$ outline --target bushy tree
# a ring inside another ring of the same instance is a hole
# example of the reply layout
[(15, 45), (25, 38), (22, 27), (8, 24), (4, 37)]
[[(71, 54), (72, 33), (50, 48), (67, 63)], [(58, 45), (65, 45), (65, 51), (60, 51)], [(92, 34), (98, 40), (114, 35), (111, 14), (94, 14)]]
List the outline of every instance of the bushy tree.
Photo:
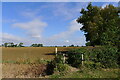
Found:
[(4, 43), (4, 46), (7, 47), (8, 47), (8, 43)]
[(74, 47), (73, 43), (72, 45), (68, 46), (70, 47)]
[(12, 41), (10, 44), (10, 47), (14, 47), (14, 43)]
[(19, 43), (18, 47), (23, 47), (23, 43)]
[(119, 36), (120, 28), (120, 23), (119, 25), (120, 19), (118, 13), (118, 12), (117, 8), (112, 5), (108, 5), (104, 8), (99, 7), (95, 6), (91, 6), (93, 5), (90, 2), (89, 5), (87, 7), (87, 9), (82, 9), (80, 13), (83, 15), (81, 16), (77, 19), (77, 22), (82, 24), (84, 26), (80, 29), (85, 32), (86, 40), (87, 41), (91, 42), (90, 43), (90, 45), (115, 45), (119, 46), (120, 44), (120, 34)]
[(43, 44), (32, 44), (31, 47), (43, 47)]

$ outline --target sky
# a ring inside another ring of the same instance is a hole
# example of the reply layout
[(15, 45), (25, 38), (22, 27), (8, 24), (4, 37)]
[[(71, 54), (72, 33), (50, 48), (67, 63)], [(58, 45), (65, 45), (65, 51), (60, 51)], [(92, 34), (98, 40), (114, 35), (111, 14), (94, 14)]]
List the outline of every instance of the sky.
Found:
[[(80, 11), (82, 8), (86, 8), (88, 4), (88, 2), (3, 2), (2, 5), (2, 36), (0, 36), (2, 40), (2, 43), (9, 42), (19, 43), (23, 41), (24, 45), (30, 45), (34, 43), (41, 43), (46, 46), (54, 46), (73, 45), (71, 44), (75, 45), (84, 46), (86, 42), (86, 39), (83, 31), (80, 31), (80, 28), (84, 25), (76, 23), (76, 19), (80, 16), (81, 16)], [(95, 6), (101, 6), (103, 9), (106, 5), (110, 4), (114, 4), (112, 5), (116, 6), (118, 5), (117, 2), (93, 2), (92, 4)]]

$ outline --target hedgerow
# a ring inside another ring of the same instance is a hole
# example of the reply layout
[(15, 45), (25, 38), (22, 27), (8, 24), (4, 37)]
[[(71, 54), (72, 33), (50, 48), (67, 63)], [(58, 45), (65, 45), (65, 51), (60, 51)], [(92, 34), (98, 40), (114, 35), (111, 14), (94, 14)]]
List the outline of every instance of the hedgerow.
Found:
[(95, 68), (101, 67), (102, 68), (115, 68), (119, 67), (119, 62), (120, 64), (119, 57), (120, 53), (116, 47), (112, 46), (103, 46), (99, 47), (96, 47), (92, 49), (81, 48), (79, 49), (70, 50), (68, 53), (68, 64), (70, 64), (75, 67), (80, 67), (82, 62), (82, 58), (81, 60), (82, 54), (84, 54), (84, 58), (83, 63), (84, 61), (84, 66), (88, 67)]

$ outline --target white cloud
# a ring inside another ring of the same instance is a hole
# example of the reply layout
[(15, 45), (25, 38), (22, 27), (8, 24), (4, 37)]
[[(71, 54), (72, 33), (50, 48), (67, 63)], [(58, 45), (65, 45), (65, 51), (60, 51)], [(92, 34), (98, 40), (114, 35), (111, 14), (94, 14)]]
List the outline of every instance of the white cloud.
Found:
[(31, 11), (24, 11), (26, 12), (22, 12), (22, 15), (26, 17), (33, 18), (35, 17), (36, 13)]
[[(76, 21), (76, 19), (74, 20), (72, 20), (69, 25), (68, 28), (69, 29), (65, 31), (54, 35), (49, 38), (50, 39), (48, 40), (53, 42), (54, 45), (54, 43), (60, 45), (72, 45), (70, 44), (79, 45), (84, 45), (86, 43), (85, 39), (86, 39), (84, 35), (85, 34), (80, 34), (80, 36), (76, 36), (75, 38), (74, 33), (79, 32), (80, 32), (80, 28), (82, 27), (82, 24), (78, 24)], [(59, 43), (56, 43), (57, 42)]]
[(65, 42), (69, 43), (69, 40), (65, 40)]
[(65, 17), (63, 18), (67, 20), (75, 18), (77, 16), (73, 15), (79, 13), (81, 9), (86, 7), (88, 4), (88, 2), (80, 2), (82, 3), (79, 2), (77, 3), (76, 4), (75, 2), (74, 7), (69, 7), (67, 3), (61, 3), (57, 5), (56, 5), (55, 9), (56, 8), (53, 13), (54, 13), (55, 16), (60, 16)]
[(35, 10), (31, 9), (25, 9), (25, 11), (21, 12), (22, 13), (20, 14), (26, 18), (33, 19), (38, 19), (42, 17), (39, 15), (37, 14), (39, 14), (41, 9), (37, 8), (39, 9), (33, 9)]
[(12, 34), (6, 33), (2, 33), (2, 35), (0, 34), (1, 35), (0, 38), (1, 38), (0, 41), (2, 38), (2, 43), (8, 42), (19, 43), (21, 42), (25, 44), (23, 45), (30, 45), (34, 43), (43, 43), (45, 42), (39, 39), (34, 39), (26, 37), (20, 37)]
[(41, 38), (42, 37), (42, 33), (44, 29), (47, 25), (47, 23), (42, 21), (38, 19), (34, 19), (34, 20), (28, 22), (18, 23), (14, 23), (13, 26), (16, 27), (20, 28), (26, 31), (27, 34), (31, 37)]
[[(79, 14), (79, 13), (81, 9), (86, 7), (88, 4), (88, 2), (80, 2), (74, 3), (74, 6), (70, 7), (72, 6), (68, 3), (57, 2), (55, 3), (46, 3), (43, 5), (39, 7), (38, 7), (35, 9), (34, 10), (28, 9), (22, 12), (22, 15), (29, 18), (35, 18), (37, 14), (37, 18), (38, 16), (38, 15), (42, 13), (42, 12), (48, 10), (46, 11), (51, 11), (52, 15), (52, 16), (47, 17), (49, 18), (53, 18), (53, 16), (58, 17), (56, 16), (60, 17), (64, 17), (61, 19), (67, 20), (75, 18), (77, 13)], [(41, 17), (40, 15), (39, 17)]]
[(7, 33), (2, 33), (2, 35), (0, 36), (2, 40), (3, 43), (8, 42), (12, 42), (16, 43), (25, 42), (23, 43), (30, 42), (28, 40), (14, 35)]
[(75, 20), (71, 21), (71, 23), (69, 25), (68, 30), (54, 35), (50, 38), (53, 39), (66, 39), (70, 37), (71, 37), (71, 35), (78, 31), (80, 31), (80, 29), (82, 26), (82, 25), (77, 23), (76, 20)]
[(72, 39), (68, 40), (65, 40), (65, 41), (61, 39), (62, 40), (57, 39), (57, 40), (46, 38), (38, 39), (34, 39), (26, 37), (27, 38), (21, 37), (19, 37), (15, 35), (7, 33), (2, 33), (2, 36), (0, 36), (0, 40), (2, 40), (2, 43), (9, 42), (14, 42), (15, 44), (18, 43), (22, 42), (25, 44), (23, 45), (28, 45), (29, 46), (34, 43), (41, 43), (48, 46), (53, 46), (58, 45), (56, 46), (70, 45), (72, 44), (77, 45), (81, 45), (81, 46), (85, 44), (85, 36), (83, 35), (77, 38)]
[(82, 25), (77, 23), (76, 20), (71, 21), (69, 25), (67, 30), (63, 32), (56, 34), (47, 38), (45, 38), (42, 34), (44, 30), (47, 25), (47, 23), (43, 21), (41, 21), (41, 16), (38, 16), (42, 10), (47, 10), (47, 8), (50, 8), (50, 10), (54, 11), (52, 16), (47, 18), (49, 18), (58, 16), (60, 17), (58, 18), (63, 17), (63, 19), (68, 19), (66, 20), (70, 19), (68, 20), (75, 18), (73, 17), (77, 17), (73, 14), (79, 13), (81, 8), (84, 7), (85, 7), (86, 3), (76, 3), (76, 5), (72, 8), (65, 6), (68, 4), (66, 3), (58, 3), (60, 4), (52, 5), (44, 5), (40, 7), (42, 8), (36, 8), (36, 9), (31, 11), (31, 9), (29, 9), (25, 11), (22, 12), (22, 16), (23, 16), (29, 19), (31, 21), (23, 22), (19, 22), (15, 23), (12, 25), (13, 27), (21, 29), (25, 31), (29, 37), (23, 38), (25, 37), (19, 37), (12, 34), (4, 33), (3, 34), (3, 38), (2, 36), (3, 42), (11, 42), (18, 43), (22, 42), (27, 45), (29, 45), (35, 43), (43, 43), (45, 45), (72, 45), (70, 44), (78, 45), (84, 45), (85, 41), (85, 36), (83, 35), (73, 39), (72, 36), (74, 36), (73, 34), (78, 31), (79, 33), (81, 26), (82, 28)]

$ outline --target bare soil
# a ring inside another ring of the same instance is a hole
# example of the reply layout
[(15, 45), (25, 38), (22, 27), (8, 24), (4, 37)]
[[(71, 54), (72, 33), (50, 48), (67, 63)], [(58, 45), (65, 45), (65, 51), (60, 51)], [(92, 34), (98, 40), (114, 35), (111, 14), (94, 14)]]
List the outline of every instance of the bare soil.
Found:
[(6, 63), (2, 64), (2, 77), (5, 78), (36, 78), (37, 77), (38, 78), (46, 76), (45, 75), (46, 65), (44, 64), (15, 64)]

